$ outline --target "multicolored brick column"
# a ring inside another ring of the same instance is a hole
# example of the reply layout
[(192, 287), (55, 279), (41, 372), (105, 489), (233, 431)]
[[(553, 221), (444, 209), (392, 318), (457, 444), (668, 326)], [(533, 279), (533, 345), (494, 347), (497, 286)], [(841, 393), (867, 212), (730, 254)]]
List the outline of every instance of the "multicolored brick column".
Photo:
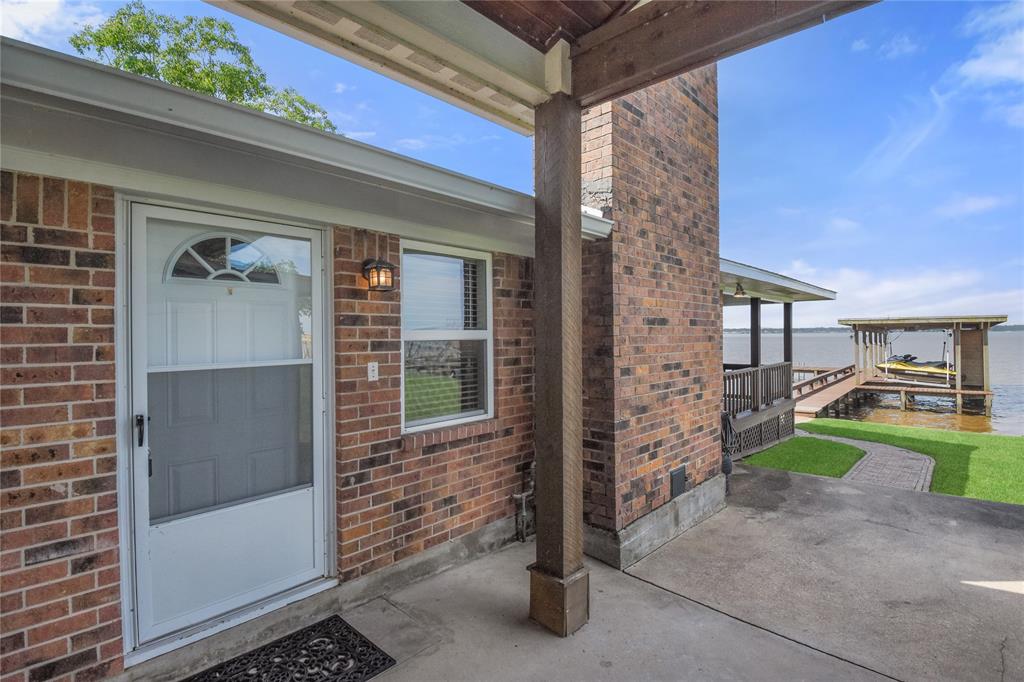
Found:
[(712, 65), (652, 86), (583, 112), (583, 204), (599, 209), (616, 223), (610, 239), (584, 244), (583, 269), (584, 305), (584, 518), (590, 538), (598, 530), (621, 555), (599, 557), (614, 564), (634, 560), (621, 544), (625, 529), (673, 500), (670, 474), (685, 468), (685, 490), (693, 490), (720, 472), (720, 406), (722, 390), (722, 319), (719, 283), (718, 132), (716, 67)]

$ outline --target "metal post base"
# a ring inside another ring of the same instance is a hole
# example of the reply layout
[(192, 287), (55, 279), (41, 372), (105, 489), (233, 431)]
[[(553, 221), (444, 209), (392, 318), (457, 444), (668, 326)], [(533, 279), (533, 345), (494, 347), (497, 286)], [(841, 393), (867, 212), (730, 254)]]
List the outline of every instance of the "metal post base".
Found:
[(589, 621), (589, 572), (585, 567), (564, 578), (555, 577), (543, 572), (534, 564), (527, 568), (531, 572), (530, 589), (530, 618), (561, 637), (567, 637), (575, 632)]

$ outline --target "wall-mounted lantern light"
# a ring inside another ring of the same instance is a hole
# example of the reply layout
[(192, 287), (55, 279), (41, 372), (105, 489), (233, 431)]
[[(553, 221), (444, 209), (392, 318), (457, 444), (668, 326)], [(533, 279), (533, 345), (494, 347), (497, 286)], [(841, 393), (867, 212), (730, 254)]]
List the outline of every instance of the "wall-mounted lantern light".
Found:
[(369, 284), (369, 290), (382, 292), (394, 290), (394, 274), (395, 266), (388, 262), (377, 259), (369, 259), (363, 262), (363, 273)]
[(739, 298), (748, 296), (742, 286), (742, 284), (738, 282), (733, 296)]

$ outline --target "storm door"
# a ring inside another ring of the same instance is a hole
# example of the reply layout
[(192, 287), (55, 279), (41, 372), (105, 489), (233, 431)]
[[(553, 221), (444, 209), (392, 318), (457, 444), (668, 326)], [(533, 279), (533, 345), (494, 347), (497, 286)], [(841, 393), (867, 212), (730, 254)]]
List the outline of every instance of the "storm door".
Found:
[(321, 233), (313, 230), (145, 204), (131, 205), (131, 400), (136, 624), (140, 644), (204, 624), (325, 576), (323, 442)]

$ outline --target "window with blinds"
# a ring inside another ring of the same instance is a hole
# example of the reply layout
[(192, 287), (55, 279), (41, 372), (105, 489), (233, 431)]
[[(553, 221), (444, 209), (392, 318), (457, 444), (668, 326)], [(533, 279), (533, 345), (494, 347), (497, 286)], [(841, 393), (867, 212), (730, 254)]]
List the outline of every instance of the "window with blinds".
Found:
[(488, 254), (404, 241), (401, 262), (403, 401), (403, 423), (406, 430), (418, 430), (492, 416), (492, 334), (490, 312), (490, 258)]

